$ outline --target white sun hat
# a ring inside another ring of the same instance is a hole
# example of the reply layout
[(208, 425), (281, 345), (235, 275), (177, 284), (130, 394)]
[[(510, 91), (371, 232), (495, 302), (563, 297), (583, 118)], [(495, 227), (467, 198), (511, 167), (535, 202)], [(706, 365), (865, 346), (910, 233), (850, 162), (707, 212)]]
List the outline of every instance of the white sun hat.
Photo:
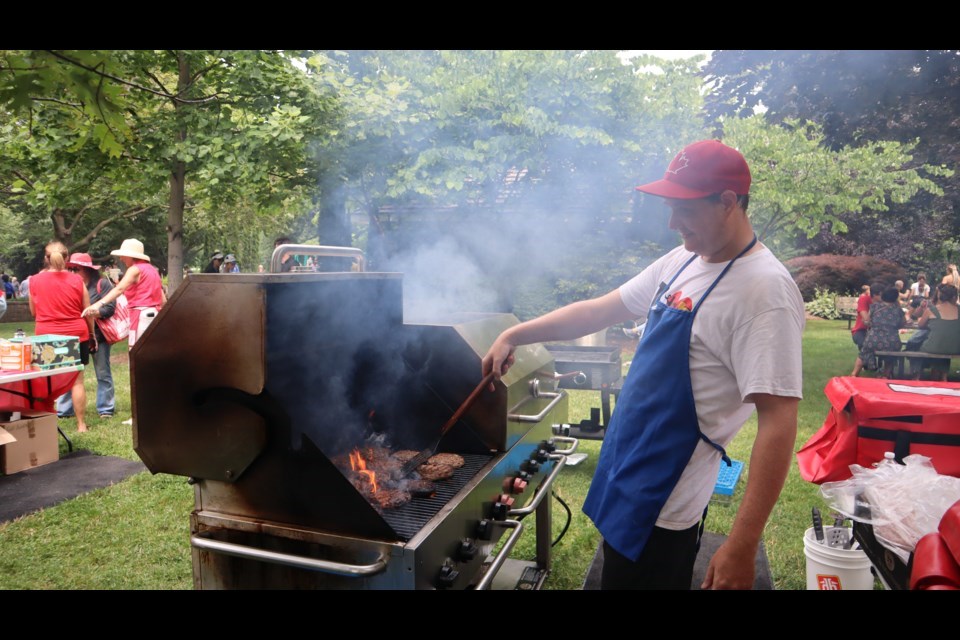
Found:
[(120, 249), (111, 251), (111, 255), (116, 256), (124, 256), (143, 260), (150, 261), (150, 257), (144, 253), (144, 247), (141, 241), (134, 239), (127, 239), (122, 242)]

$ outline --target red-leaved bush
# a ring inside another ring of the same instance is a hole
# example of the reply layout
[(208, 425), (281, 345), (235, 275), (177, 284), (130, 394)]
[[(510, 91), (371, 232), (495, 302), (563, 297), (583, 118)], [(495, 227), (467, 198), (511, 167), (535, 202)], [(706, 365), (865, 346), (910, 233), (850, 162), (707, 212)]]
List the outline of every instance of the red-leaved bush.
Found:
[(829, 254), (792, 258), (784, 263), (796, 282), (805, 301), (813, 300), (817, 288), (831, 291), (843, 295), (860, 295), (862, 285), (880, 282), (892, 286), (896, 280), (903, 280), (908, 284), (906, 270), (898, 264), (888, 260), (867, 256), (844, 256)]

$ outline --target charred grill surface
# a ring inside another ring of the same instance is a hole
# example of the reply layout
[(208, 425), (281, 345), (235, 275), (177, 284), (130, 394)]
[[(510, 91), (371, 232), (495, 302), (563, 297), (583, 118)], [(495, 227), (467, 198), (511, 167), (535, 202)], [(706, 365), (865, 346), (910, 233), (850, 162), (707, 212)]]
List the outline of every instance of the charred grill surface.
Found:
[(413, 497), (411, 501), (401, 507), (383, 511), (383, 517), (402, 541), (407, 541), (414, 535), (479, 472), (492, 456), (482, 455), (462, 455), (466, 463), (460, 468), (455, 470), (453, 476), (445, 480), (434, 482), (435, 493), (428, 497)]

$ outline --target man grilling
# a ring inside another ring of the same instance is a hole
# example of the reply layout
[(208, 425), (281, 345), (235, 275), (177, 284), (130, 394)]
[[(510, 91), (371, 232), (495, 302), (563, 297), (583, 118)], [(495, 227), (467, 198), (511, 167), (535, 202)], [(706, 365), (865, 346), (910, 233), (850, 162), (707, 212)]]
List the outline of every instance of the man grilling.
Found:
[(522, 344), (574, 339), (635, 318), (647, 323), (605, 436), (596, 472), (583, 508), (604, 537), (602, 589), (690, 589), (702, 526), (720, 466), (728, 460), (724, 450), (756, 407), (759, 428), (749, 462), (749, 477), (744, 497), (729, 536), (710, 561), (702, 589), (752, 588), (755, 558), (765, 523), (780, 493), (792, 459), (801, 389), (801, 341), (805, 311), (799, 290), (785, 268), (755, 236), (747, 212), (751, 175), (743, 155), (718, 141), (706, 140), (688, 145), (672, 160), (663, 179), (636, 188), (645, 193), (663, 197), (671, 213), (669, 225), (684, 241), (618, 289), (595, 299), (577, 302), (502, 332), (483, 359), (482, 372), (505, 373), (513, 362), (513, 349)]

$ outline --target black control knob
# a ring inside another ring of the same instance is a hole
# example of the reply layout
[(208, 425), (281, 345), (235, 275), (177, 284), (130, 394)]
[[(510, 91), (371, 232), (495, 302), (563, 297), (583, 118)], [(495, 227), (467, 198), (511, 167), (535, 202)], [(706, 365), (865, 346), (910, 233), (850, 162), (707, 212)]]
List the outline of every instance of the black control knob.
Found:
[(538, 471), (541, 463), (534, 459), (526, 460), (522, 465), (522, 469), (529, 473), (534, 474)]
[(478, 539), (487, 540), (492, 540), (494, 525), (492, 520), (485, 519), (478, 522), (476, 535)]
[(549, 458), (550, 452), (543, 448), (539, 448), (534, 455), (533, 458), (540, 463), (546, 462)]
[(478, 552), (478, 548), (471, 539), (467, 538), (461, 540), (456, 551), (456, 558), (462, 562), (468, 562), (474, 559)]
[(514, 499), (508, 495), (502, 493), (494, 502), (492, 506), (492, 517), (494, 520), (501, 521), (506, 519), (514, 503)]
[(549, 441), (545, 440), (540, 442), (538, 448), (546, 450), (548, 453), (552, 453), (556, 451), (557, 447), (555, 443), (551, 440)]
[(491, 516), (494, 520), (501, 521), (505, 520), (510, 509), (508, 505), (499, 502), (495, 502), (491, 508)]
[(438, 578), (438, 588), (448, 588), (453, 586), (459, 576), (459, 572), (453, 566), (445, 564), (445, 565), (441, 567)]

